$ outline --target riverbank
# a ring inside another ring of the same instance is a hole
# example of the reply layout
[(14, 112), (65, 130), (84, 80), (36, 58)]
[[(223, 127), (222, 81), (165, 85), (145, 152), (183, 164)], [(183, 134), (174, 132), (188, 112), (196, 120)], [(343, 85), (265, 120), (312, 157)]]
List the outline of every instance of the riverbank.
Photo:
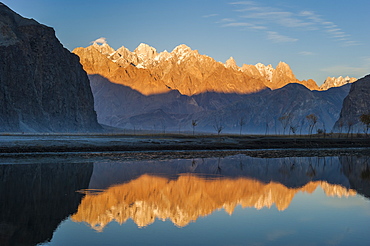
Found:
[(292, 137), (294, 136), (264, 136), (208, 135), (184, 135), (178, 134), (148, 135), (120, 135), (98, 134), (4, 134), (0, 136), (0, 153), (24, 153), (47, 152), (104, 152), (127, 151), (172, 151), (195, 150), (242, 150), (275, 149), (287, 150), (291, 149), (344, 148), (370, 148), (370, 138), (361, 137), (343, 138), (308, 136)]

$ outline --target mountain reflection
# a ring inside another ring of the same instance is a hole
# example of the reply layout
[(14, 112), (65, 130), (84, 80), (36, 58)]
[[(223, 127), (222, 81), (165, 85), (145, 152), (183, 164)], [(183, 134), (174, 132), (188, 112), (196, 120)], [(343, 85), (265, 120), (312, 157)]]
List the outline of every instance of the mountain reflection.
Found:
[(88, 163), (69, 164), (57, 163), (45, 164), (20, 164), (0, 165), (0, 245), (16, 245), (29, 246), (48, 241), (52, 238), (54, 231), (62, 221), (72, 214), (75, 213), (83, 195), (75, 192), (78, 190), (87, 187), (93, 170), (93, 165)]
[(325, 181), (312, 181), (299, 188), (290, 188), (280, 183), (274, 182), (265, 183), (254, 179), (246, 178), (202, 177), (190, 174), (183, 174), (174, 179), (149, 175), (143, 175), (127, 183), (113, 186), (99, 193), (87, 193), (79, 206), (77, 213), (72, 216), (72, 220), (76, 222), (85, 222), (98, 231), (102, 231), (107, 224), (113, 220), (121, 224), (131, 218), (140, 228), (153, 223), (156, 219), (165, 220), (171, 220), (176, 226), (183, 227), (200, 217), (207, 216), (216, 210), (223, 209), (231, 215), (236, 206), (260, 208), (269, 207), (275, 205), (279, 211), (287, 209), (295, 195), (299, 192), (311, 193), (320, 186), (328, 196), (346, 197), (355, 195), (356, 191), (334, 184), (330, 184)]

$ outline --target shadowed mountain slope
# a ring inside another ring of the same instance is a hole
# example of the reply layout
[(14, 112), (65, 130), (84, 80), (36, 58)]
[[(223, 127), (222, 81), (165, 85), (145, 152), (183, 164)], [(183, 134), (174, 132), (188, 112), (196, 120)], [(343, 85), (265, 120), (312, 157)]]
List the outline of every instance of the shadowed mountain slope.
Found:
[(96, 114), (93, 107), (93, 98), (86, 73), (79, 62), (78, 57), (65, 49), (55, 36), (54, 30), (31, 19), (25, 19), (0, 2), (0, 55), (1, 59), (0, 66), (0, 131), (21, 132), (76, 132), (97, 131), (101, 129), (97, 121)]
[(280, 89), (274, 90), (266, 89), (256, 93), (243, 95), (209, 92), (191, 96), (182, 95), (177, 91), (171, 91), (166, 93), (146, 96), (126, 86), (112, 83), (107, 79), (99, 75), (89, 75), (91, 86), (95, 99), (95, 108), (98, 114), (99, 122), (106, 125), (129, 129), (142, 129), (160, 131), (191, 131), (191, 120), (197, 120), (198, 124), (196, 129), (202, 131), (215, 132), (214, 125), (219, 122), (224, 128), (224, 132), (240, 132), (240, 119), (244, 118), (243, 133), (283, 133), (283, 128), (279, 119), (284, 114), (291, 114), (291, 123), (286, 130), (288, 134), (290, 125), (297, 127), (297, 132), (307, 133), (308, 123), (305, 117), (313, 112), (319, 118), (316, 127), (330, 131), (340, 112), (343, 98), (348, 94), (349, 85), (330, 89), (326, 91), (311, 91), (300, 84), (290, 84)]
[[(368, 75), (360, 79), (351, 85), (351, 88), (348, 95), (345, 98), (343, 102), (343, 106), (338, 120), (335, 124), (335, 131), (341, 131), (345, 129), (345, 131), (363, 132), (365, 126), (361, 122), (359, 117), (363, 114), (370, 114), (370, 100), (369, 102), (370, 94), (370, 75)], [(347, 129), (350, 127), (352, 129)]]

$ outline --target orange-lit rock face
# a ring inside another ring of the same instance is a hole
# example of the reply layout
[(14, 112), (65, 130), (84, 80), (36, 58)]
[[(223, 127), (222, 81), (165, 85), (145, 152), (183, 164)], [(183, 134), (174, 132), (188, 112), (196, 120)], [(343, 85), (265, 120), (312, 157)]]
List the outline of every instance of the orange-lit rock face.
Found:
[(319, 88), (314, 80), (304, 81), (298, 81), (287, 63), (280, 62), (275, 70), (271, 65), (266, 66), (262, 64), (237, 66), (234, 59), (230, 58), (225, 64), (219, 62), (208, 56), (199, 54), (197, 50), (193, 50), (189, 47), (185, 45), (179, 45), (171, 52), (165, 51), (157, 54), (156, 49), (145, 44), (141, 44), (131, 53), (125, 46), (115, 50), (105, 44), (102, 45), (94, 44), (86, 48), (76, 48), (73, 52), (78, 55), (85, 70), (88, 74), (99, 74), (107, 78), (112, 82), (128, 86), (136, 90), (145, 95), (164, 93), (170, 90), (177, 90), (184, 95), (192, 95), (210, 91), (222, 93), (233, 93), (246, 94), (260, 91), (267, 88), (276, 89), (280, 88), (290, 83), (300, 83), (312, 90)]
[(245, 178), (233, 179), (219, 178), (207, 179), (190, 175), (183, 175), (173, 180), (161, 177), (142, 175), (142, 176), (125, 184), (114, 186), (98, 194), (87, 194), (83, 199), (76, 214), (72, 215), (72, 220), (79, 222), (85, 222), (98, 231), (102, 231), (107, 224), (113, 220), (121, 224), (131, 218), (140, 228), (153, 223), (156, 219), (165, 220), (171, 220), (176, 226), (183, 227), (200, 217), (206, 216), (219, 209), (224, 209), (227, 213), (232, 214), (236, 206), (253, 207), (257, 209), (268, 208), (275, 204), (278, 210), (286, 210), (297, 192), (303, 192), (312, 193), (319, 185), (328, 196), (352, 196), (356, 194), (354, 190), (350, 190), (338, 185), (332, 185), (322, 181), (311, 182), (300, 188), (289, 188), (279, 183), (272, 182), (267, 184), (254, 180)]

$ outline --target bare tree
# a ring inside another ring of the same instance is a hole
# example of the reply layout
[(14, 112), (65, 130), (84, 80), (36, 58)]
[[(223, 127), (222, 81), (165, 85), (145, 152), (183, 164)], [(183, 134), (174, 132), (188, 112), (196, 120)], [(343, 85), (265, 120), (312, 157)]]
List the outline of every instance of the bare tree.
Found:
[(198, 124), (198, 120), (194, 120), (193, 118), (191, 125), (192, 123), (193, 132), (193, 136), (195, 133), (195, 128)]
[(312, 133), (313, 129), (316, 124), (318, 119), (316, 115), (314, 114), (310, 114), (306, 116), (307, 121), (308, 119), (309, 125), (309, 134), (312, 135)]
[(215, 124), (213, 126), (219, 136), (220, 132), (221, 133), (224, 128), (223, 123), (222, 125), (222, 120), (220, 119), (215, 119)]
[(290, 113), (286, 113), (284, 114), (280, 117), (278, 119), (281, 123), (283, 127), (283, 135), (285, 135), (285, 131), (288, 125), (290, 125), (291, 121), (292, 121), (293, 115)]
[(245, 124), (246, 124), (244, 116), (242, 116), (241, 118), (240, 116), (238, 123), (240, 127), (240, 136), (242, 133), (242, 129)]
[(266, 122), (265, 135), (269, 134), (268, 133), (269, 127), (268, 122)]
[(360, 116), (360, 120), (365, 126), (365, 130), (366, 136), (368, 135), (368, 131), (370, 127), (370, 114), (363, 114)]
[(163, 133), (164, 135), (166, 132), (166, 125), (164, 120), (162, 118), (161, 122)]
[(341, 118), (338, 122), (339, 132), (339, 136), (338, 136), (340, 139), (342, 131), (344, 124), (343, 120)]
[(350, 133), (352, 133), (351, 130), (352, 132), (352, 128), (354, 124), (355, 123), (351, 120), (348, 120), (347, 123), (347, 127), (348, 131), (347, 134), (347, 138), (348, 138)]
[(298, 127), (295, 125), (291, 125), (290, 127), (290, 131), (295, 135), (297, 131)]

